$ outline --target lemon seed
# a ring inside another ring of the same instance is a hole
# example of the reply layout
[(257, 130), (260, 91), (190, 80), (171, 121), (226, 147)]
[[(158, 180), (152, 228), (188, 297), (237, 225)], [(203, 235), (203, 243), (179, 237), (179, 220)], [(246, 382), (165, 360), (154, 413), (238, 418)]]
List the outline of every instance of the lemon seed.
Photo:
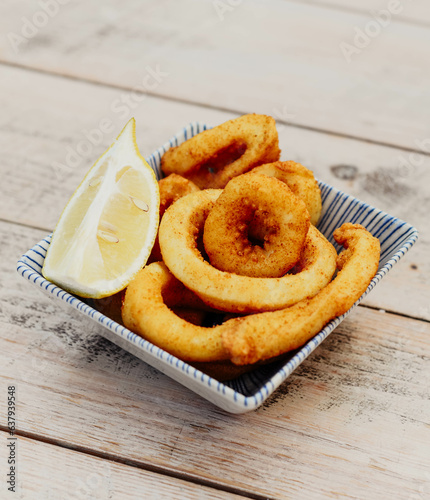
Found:
[(111, 243), (117, 243), (119, 242), (119, 238), (113, 234), (105, 231), (99, 230), (97, 232), (97, 236), (104, 240), (105, 241)]
[(145, 212), (147, 212), (149, 211), (149, 207), (147, 203), (142, 200), (139, 199), (132, 196), (130, 196), (130, 199), (135, 206), (139, 209)]

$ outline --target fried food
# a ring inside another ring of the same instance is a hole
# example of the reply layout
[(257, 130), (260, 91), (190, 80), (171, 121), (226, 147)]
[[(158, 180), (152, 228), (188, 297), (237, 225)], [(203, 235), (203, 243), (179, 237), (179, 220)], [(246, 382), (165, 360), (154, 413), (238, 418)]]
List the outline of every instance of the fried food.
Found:
[[(204, 225), (203, 239), (205, 250), (212, 265), (222, 271), (251, 277), (274, 278), (284, 276), (299, 260), (309, 227), (309, 214), (304, 202), (294, 195), (287, 185), (275, 178), (259, 174), (237, 176), (229, 182), (210, 211)], [(257, 231), (260, 237), (259, 241), (249, 241), (254, 226), (254, 235)]]
[(344, 248), (338, 257), (334, 246), (315, 228), (322, 213), (321, 192), (312, 172), (299, 163), (279, 160), (278, 138), (274, 120), (268, 116), (252, 114), (243, 116), (201, 133), (165, 153), (162, 159), (162, 170), (168, 177), (160, 181), (161, 216), (158, 239), (151, 257), (164, 260), (145, 266), (129, 285), (122, 301), (122, 320), (125, 326), (166, 351), (220, 380), (232, 379), (262, 364), (274, 361), (307, 342), (331, 320), (345, 313), (363, 294), (378, 269), (380, 250), (379, 241), (362, 226), (346, 223), (334, 232), (334, 239)]
[(218, 270), (204, 259), (200, 245), (205, 221), (209, 213), (222, 191), (218, 190), (204, 190), (187, 195), (176, 202), (164, 213), (159, 230), (159, 239), (163, 260), (177, 279), (194, 292), (208, 305), (224, 311), (243, 313), (270, 311), (286, 307), (319, 292), (331, 279), (336, 267), (336, 250), (314, 226), (310, 225), (301, 258), (300, 271), (296, 274), (288, 274), (279, 278), (259, 278), (243, 276)]
[(171, 308), (184, 306), (205, 308), (204, 304), (170, 273), (163, 262), (153, 263), (141, 270), (127, 288), (123, 303), (122, 314), (123, 321), (125, 326), (161, 348), (185, 361), (202, 362), (228, 360), (227, 351), (223, 348), (221, 338), (221, 326), (206, 328), (193, 324), (175, 314)]
[(338, 273), (335, 279), (325, 287), (313, 298), (304, 300), (291, 307), (275, 312), (258, 314), (242, 318), (233, 319), (225, 323), (222, 336), (223, 344), (234, 364), (248, 364), (263, 360), (300, 347), (322, 329), (330, 320), (343, 314), (356, 302), (365, 291), (378, 269), (380, 250), (379, 240), (371, 235), (363, 226), (345, 223), (333, 233), (337, 242), (345, 247), (337, 259)]
[[(188, 179), (176, 174), (170, 174), (169, 176), (162, 179), (158, 182), (160, 197), (160, 207), (159, 212), (160, 220), (168, 207), (178, 199), (192, 192), (199, 191), (200, 188)], [(162, 257), (157, 234), (148, 262), (149, 263), (161, 261)]]
[(299, 163), (292, 161), (277, 161), (277, 162), (265, 164), (253, 169), (250, 173), (257, 173), (276, 178), (287, 184), (296, 196), (303, 200), (309, 212), (311, 223), (316, 226), (320, 218), (322, 208), (321, 193), (317, 182), (312, 171), (308, 169)]
[(191, 181), (177, 174), (173, 173), (158, 182), (160, 194), (160, 219), (168, 207), (178, 199), (190, 193), (201, 190), (198, 186)]
[(181, 306), (204, 307), (197, 297), (172, 275), (164, 263), (154, 263), (141, 270), (126, 290), (122, 312), (124, 325), (159, 347), (188, 362), (199, 363), (198, 367), (205, 372), (206, 362), (209, 370), (219, 369), (224, 371), (224, 376), (232, 377), (242, 372), (234, 371), (228, 360), (237, 365), (249, 365), (271, 359), (301, 346), (319, 331), (332, 319), (346, 312), (364, 292), (377, 270), (379, 259), (379, 241), (361, 226), (348, 223), (335, 231), (334, 238), (345, 247), (338, 259), (339, 272), (335, 279), (313, 298), (301, 301), (295, 305), (281, 310), (256, 314), (230, 319), (220, 325), (209, 328), (194, 325), (175, 314), (171, 308)]
[(226, 122), (214, 128), (200, 133), (178, 146), (168, 150), (162, 157), (161, 168), (165, 175), (176, 173), (189, 179), (201, 188), (223, 188), (234, 177), (244, 173), (261, 164), (273, 162), (279, 159), (280, 152), (278, 142), (278, 135), (274, 118), (265, 115), (249, 114)]
[(224, 328), (223, 324), (211, 327), (203, 327), (204, 316), (208, 313), (208, 309), (200, 300), (172, 275), (163, 262), (150, 264), (140, 271), (126, 291), (122, 313), (124, 325), (155, 345), (191, 364), (198, 369), (219, 380), (228, 380), (239, 376), (255, 367), (254, 365), (234, 365), (228, 358), (227, 352), (222, 347), (221, 335)]

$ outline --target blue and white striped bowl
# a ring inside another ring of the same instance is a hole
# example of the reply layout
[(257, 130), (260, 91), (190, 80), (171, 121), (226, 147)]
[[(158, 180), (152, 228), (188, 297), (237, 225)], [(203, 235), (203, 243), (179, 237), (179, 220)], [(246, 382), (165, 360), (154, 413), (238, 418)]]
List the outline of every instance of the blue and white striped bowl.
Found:
[[(90, 318), (100, 334), (121, 347), (169, 376), (226, 411), (233, 413), (243, 413), (254, 409), (261, 405), (277, 388), (363, 299), (413, 245), (417, 239), (418, 233), (414, 227), (320, 181), (323, 205), (322, 217), (318, 227), (323, 234), (338, 248), (332, 237), (333, 231), (345, 222), (361, 223), (375, 236), (379, 238), (381, 245), (381, 258), (378, 272), (363, 295), (348, 312), (332, 321), (321, 331), (299, 350), (294, 352), (290, 357), (256, 369), (232, 381), (225, 383), (219, 382), (177, 358), (150, 343), (96, 310), (82, 300), (72, 295), (45, 279), (41, 274), (42, 265), (51, 239), (50, 234), (22, 256), (17, 265), (17, 270), (23, 277), (58, 301)], [(195, 122), (190, 124), (147, 159), (159, 178), (162, 176), (160, 166), (162, 156), (166, 150), (180, 143), (209, 127)]]

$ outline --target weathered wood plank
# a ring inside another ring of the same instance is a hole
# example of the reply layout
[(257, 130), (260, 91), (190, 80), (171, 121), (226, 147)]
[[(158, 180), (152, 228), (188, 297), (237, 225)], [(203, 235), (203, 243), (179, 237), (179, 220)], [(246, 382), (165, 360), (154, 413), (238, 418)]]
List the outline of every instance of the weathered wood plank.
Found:
[[(255, 111), (271, 114), (280, 109), (286, 109), (283, 118), (290, 123), (415, 149), (418, 142), (428, 138), (428, 109), (430, 105), (430, 69), (427, 63), (430, 29), (394, 21), (385, 26), (362, 14), (283, 0), (268, 2), (250, 1), (232, 5), (208, 1), (188, 0), (181, 2), (133, 1), (123, 5), (111, 0), (101, 6), (87, 2), (76, 2), (61, 6), (53, 17), (44, 14), (39, 4), (26, 0), (18, 9), (12, 1), (2, 4), (0, 32), (4, 33), (0, 53), (2, 61), (131, 89), (138, 88), (164, 96), (241, 112)], [(33, 17), (39, 24), (32, 31)], [(20, 44), (14, 37), (22, 37)]]
[[(134, 115), (137, 120), (138, 143), (143, 154), (148, 155), (189, 122), (196, 119), (214, 126), (236, 115), (151, 97), (148, 97), (125, 115), (112, 111), (112, 104), (130, 95), (126, 92), (19, 69), (0, 66), (3, 91), (0, 95), (2, 114), (0, 126), (0, 147), (3, 153), (0, 163), (1, 178), (0, 218), (52, 230), (63, 207), (93, 161), (105, 150), (127, 120)], [(427, 221), (429, 206), (430, 160), (428, 156), (292, 127), (278, 125), (283, 159), (294, 159), (313, 169), (317, 177), (385, 211), (417, 226), (421, 234), (420, 242), (391, 272), (367, 299), (366, 303), (372, 306), (430, 320), (430, 287), (427, 279), (430, 269), (428, 256), (430, 241), (430, 228)], [(108, 132), (101, 132), (100, 123), (109, 124)]]
[(192, 500), (196, 498), (238, 500), (245, 497), (193, 483), (92, 456), (20, 436), (16, 440), (17, 482), (15, 492), (7, 490), (10, 486), (4, 479), (10, 470), (7, 461), (10, 452), (5, 453), (8, 434), (0, 431), (0, 441), (2, 445), (2, 459), (0, 463), (0, 472), (3, 480), (1, 486), (1, 499), (12, 498), (18, 494), (18, 498), (37, 500), (58, 499), (65, 500), (80, 499), (105, 500), (109, 498), (134, 499), (143, 499), (177, 498)]
[[(306, 497), (395, 498), (398, 491), (405, 492), (406, 497), (429, 491), (428, 471), (430, 428), (430, 369), (430, 327), (428, 323), (360, 307), (357, 312), (347, 319), (258, 411), (239, 416), (228, 415), (93, 333), (84, 318), (74, 318), (11, 271), (18, 247), (26, 247), (43, 232), (1, 222), (2, 260), (0, 264), (0, 382), (2, 394), (11, 383), (17, 385), (19, 429), (78, 448), (84, 447), (141, 465), (171, 471), (276, 498)], [(0, 425), (5, 425), (5, 398), (0, 398)]]

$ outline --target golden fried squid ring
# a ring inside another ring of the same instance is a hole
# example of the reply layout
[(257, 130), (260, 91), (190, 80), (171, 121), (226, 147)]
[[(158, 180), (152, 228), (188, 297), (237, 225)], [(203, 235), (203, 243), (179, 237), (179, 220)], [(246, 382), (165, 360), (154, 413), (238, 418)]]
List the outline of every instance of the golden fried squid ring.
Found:
[(293, 161), (277, 161), (279, 162), (270, 163), (254, 168), (250, 173), (257, 173), (266, 175), (270, 177), (274, 177), (287, 184), (296, 196), (303, 200), (309, 212), (311, 223), (316, 226), (321, 216), (322, 205), (320, 189), (312, 171), (300, 164)]
[(265, 115), (249, 114), (226, 122), (218, 126), (200, 133), (178, 146), (168, 150), (162, 157), (161, 167), (165, 175), (176, 173), (188, 178), (201, 188), (223, 188), (231, 178), (246, 172), (259, 165), (275, 161), (279, 159), (280, 152), (278, 144), (278, 135), (274, 118)]
[(334, 232), (334, 239), (345, 247), (339, 256), (337, 264), (339, 269), (336, 278), (311, 299), (304, 300), (289, 308), (269, 313), (264, 313), (230, 320), (223, 325), (223, 344), (230, 354), (233, 364), (248, 364), (273, 357), (301, 346), (315, 335), (332, 319), (345, 313), (362, 295), (377, 271), (380, 253), (380, 242), (361, 226), (346, 223)]
[(173, 274), (207, 304), (221, 310), (241, 313), (248, 312), (271, 311), (282, 308), (314, 295), (329, 282), (333, 275), (336, 265), (336, 253), (333, 247), (315, 227), (311, 225), (306, 238), (302, 259), (301, 270), (298, 274), (288, 274), (279, 278), (257, 278), (238, 275), (221, 271), (217, 269), (204, 259), (198, 247), (206, 218), (222, 190), (205, 190), (190, 194), (174, 203), (164, 214), (159, 229), (159, 240), (164, 261)]
[(122, 317), (125, 326), (161, 348), (185, 361), (194, 362), (202, 362), (226, 360), (228, 356), (227, 352), (222, 345), (221, 335), (222, 331), (221, 326), (207, 328), (195, 325), (178, 316), (169, 307), (187, 306), (195, 308), (200, 300), (169, 272), (164, 262), (153, 263), (141, 270), (127, 287), (122, 309)]
[[(293, 194), (286, 184), (274, 178), (256, 174), (248, 174), (234, 178), (226, 186), (207, 217), (204, 227), (203, 239), (205, 250), (212, 265), (220, 270), (251, 277), (272, 278), (284, 276), (299, 260), (309, 227), (309, 214), (303, 201)], [(249, 236), (253, 226), (258, 229), (263, 245), (255, 244), (250, 241)]]
[[(168, 207), (178, 199), (192, 192), (198, 191), (201, 189), (192, 182), (177, 174), (172, 174), (162, 179), (158, 182), (160, 195), (160, 203), (159, 214), (160, 220)], [(148, 262), (149, 263), (162, 260), (162, 258), (157, 234)]]
[(377, 270), (379, 259), (379, 241), (361, 226), (348, 223), (335, 231), (334, 238), (346, 248), (338, 258), (339, 272), (335, 279), (313, 298), (304, 300), (289, 308), (230, 319), (220, 325), (210, 328), (193, 325), (176, 315), (169, 307), (183, 306), (198, 307), (199, 299), (171, 274), (164, 263), (154, 263), (141, 270), (127, 288), (122, 309), (122, 317), (125, 326), (171, 354), (191, 363), (203, 363), (198, 367), (206, 372), (204, 363), (209, 362), (207, 366), (218, 371), (222, 368), (224, 378), (240, 374), (229, 369), (228, 359), (238, 365), (245, 365), (271, 359), (303, 345), (319, 331), (332, 319), (346, 312), (364, 292)]
[(190, 193), (201, 190), (199, 187), (189, 180), (179, 175), (173, 173), (158, 182), (160, 194), (160, 219), (168, 207), (178, 199)]
[(127, 288), (122, 309), (122, 322), (128, 328), (159, 347), (185, 361), (218, 380), (227, 380), (232, 379), (252, 369), (255, 365), (234, 365), (228, 358), (228, 353), (222, 346), (222, 337), (223, 325), (208, 327), (201, 326), (208, 309), (197, 297), (172, 275), (163, 262), (157, 262), (147, 266), (138, 273)]

